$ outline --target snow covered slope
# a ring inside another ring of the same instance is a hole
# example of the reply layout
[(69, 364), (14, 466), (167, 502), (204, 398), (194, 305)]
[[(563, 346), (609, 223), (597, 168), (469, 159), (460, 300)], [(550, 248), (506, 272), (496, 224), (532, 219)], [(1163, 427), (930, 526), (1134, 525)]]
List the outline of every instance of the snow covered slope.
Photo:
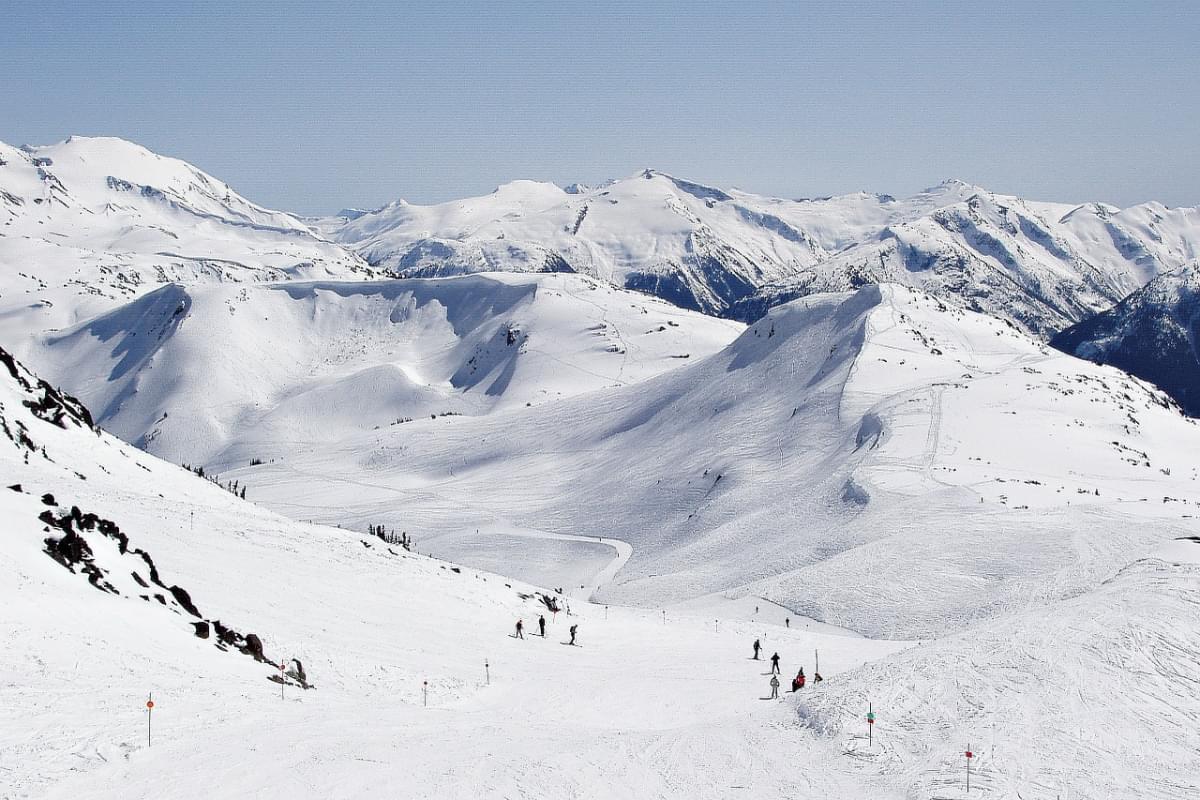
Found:
[[(957, 634), (917, 644), (872, 640), (809, 626), (795, 615), (785, 628), (777, 613), (751, 614), (719, 600), (665, 613), (571, 602), (570, 612), (545, 613), (554, 595), (503, 578), (417, 556), (365, 535), (287, 521), (94, 429), (84, 407), (42, 383), (0, 349), (0, 509), (7, 526), (0, 544), (0, 793), (7, 798), (291, 797), (392, 796), (427, 798), (796, 797), (1069, 797), (1183, 800), (1200, 791), (1200, 763), (1189, 723), (1196, 714), (1198, 632), (1191, 622), (1200, 603), (1200, 545), (1187, 539), (1125, 554), (1127, 564), (1099, 586), (1061, 602), (1031, 593), (1011, 612)], [(769, 702), (764, 662), (748, 658), (754, 638), (781, 656), (784, 683), (802, 665), (812, 677), (818, 656), (825, 682)], [(970, 744), (976, 754), (972, 796), (962, 791), (962, 751)], [(913, 595), (938, 592), (942, 575), (937, 571), (908, 583)], [(877, 716), (872, 745), (866, 742), (863, 719), (868, 703)], [(524, 641), (508, 635), (518, 617), (527, 622)], [(538, 613), (547, 614), (547, 637), (533, 635)], [(578, 626), (578, 647), (564, 646), (570, 625)]]
[[(825, 683), (824, 691), (807, 693), (797, 705), (798, 717), (817, 738), (816, 748), (827, 763), (851, 769), (864, 785), (878, 788), (855, 795), (915, 798), (1138, 798), (1164, 800), (1200, 793), (1200, 742), (1192, 721), (1200, 711), (1200, 696), (1192, 689), (1200, 679), (1200, 628), (1195, 623), (1200, 606), (1200, 538), (1192, 537), (1131, 555), (1131, 562), (1090, 593), (1046, 606), (1034, 600), (1017, 612), (864, 667), (847, 680)], [(862, 716), (869, 702), (877, 713), (873, 746), (869, 747)], [(970, 794), (965, 791), (966, 750), (974, 752)]]
[(370, 282), (293, 282), (246, 285), (164, 286), (106, 314), (47, 337), (35, 356), (45, 373), (89, 403), (103, 427), (142, 448), (178, 463), (211, 464), (231, 441), (268, 439), (307, 451), (371, 429), (418, 424), (453, 415), (477, 415), (614, 386), (632, 384), (721, 349), (743, 330), (739, 323), (708, 317), (635, 293), (617, 290), (582, 276), (494, 274), (434, 280)]
[(792, 201), (703, 186), (648, 169), (642, 173), (595, 188), (560, 189), (551, 184), (517, 180), (488, 195), (424, 207), (398, 201), (374, 212), (348, 215), (325, 229), (373, 263), (406, 276), (442, 275), (485, 270), (578, 271), (709, 313), (753, 321), (773, 305), (813, 293), (851, 290), (870, 283), (896, 282), (945, 297), (959, 296), (978, 310), (1007, 318), (1042, 338), (1116, 301), (1161, 271), (1176, 268), (1200, 252), (1200, 209), (1170, 209), (1154, 202), (1121, 211), (1098, 203), (1081, 206), (1027, 201), (951, 180), (906, 199), (861, 193), (839, 197)]
[(632, 557), (599, 597), (612, 602), (659, 605), (718, 592), (759, 593), (797, 612), (873, 635), (929, 636), (1040, 598), (1069, 597), (1108, 577), (1137, 551), (1190, 530), (1200, 502), (1194, 458), (1200, 433), (1162, 394), (1115, 370), (1063, 356), (1003, 323), (898, 286), (804, 299), (776, 309), (719, 354), (631, 387), (603, 390), (530, 409), (519, 407), (481, 418), (450, 418), (356, 434), (313, 453), (267, 436), (250, 436), (229, 450), (229, 465), (245, 465), (252, 455), (269, 463), (234, 472), (267, 504), (292, 516), (360, 527), (379, 519), (415, 534), (420, 547), (490, 567), (502, 552), (510, 575), (539, 575), (542, 544), (527, 531), (617, 538), (632, 544)]
[(1054, 337), (1050, 344), (1064, 351), (1099, 363), (1111, 364), (1156, 385), (1172, 396), (1191, 416), (1200, 416), (1200, 354), (1196, 348), (1200, 339), (1200, 262), (1193, 262), (1180, 270), (1163, 274), (1110, 309), (1088, 318)]
[(291, 215), (259, 207), (238, 195), (228, 185), (182, 161), (158, 155), (130, 142), (113, 138), (72, 137), (54, 146), (15, 148), (0, 142), (0, 334), (13, 346), (33, 331), (66, 326), (163, 282), (235, 282), (290, 278), (347, 278), (369, 271), (362, 261), (320, 237)]

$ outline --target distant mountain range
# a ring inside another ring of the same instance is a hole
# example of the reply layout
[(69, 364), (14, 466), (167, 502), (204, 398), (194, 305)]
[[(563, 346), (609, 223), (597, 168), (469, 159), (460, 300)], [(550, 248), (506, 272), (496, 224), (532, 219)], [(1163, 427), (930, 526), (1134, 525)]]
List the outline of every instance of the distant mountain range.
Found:
[[(685, 309), (747, 322), (761, 318), (770, 307), (801, 297), (883, 283), (909, 286), (998, 318), (1044, 341), (1111, 308), (1157, 277), (1183, 269), (1200, 255), (1200, 210), (1147, 203), (1122, 210), (1102, 203), (1061, 204), (1002, 195), (953, 179), (907, 198), (863, 193), (792, 201), (708, 186), (649, 169), (596, 186), (514, 181), (487, 195), (422, 207), (399, 200), (373, 212), (348, 208), (335, 217), (305, 218), (255, 205), (219, 180), (188, 164), (119, 139), (72, 137), (54, 146), (18, 148), (0, 144), (0, 340), (24, 355), (33, 335), (71, 328), (168, 282), (183, 284), (447, 277), (479, 272), (576, 273), (622, 288), (656, 296)], [(1195, 413), (1197, 405), (1179, 393), (1200, 378), (1192, 361), (1150, 352), (1144, 342), (1159, 331), (1146, 321), (1113, 361), (1169, 390)], [(1099, 320), (1056, 341), (1077, 351), (1083, 335), (1106, 324)]]
[(562, 189), (552, 184), (517, 180), (489, 195), (424, 207), (400, 201), (327, 228), (334, 239), (353, 249), (373, 265), (408, 278), (485, 271), (573, 271), (659, 296), (684, 307), (752, 322), (773, 305), (813, 293), (848, 290), (878, 282), (900, 283), (941, 296), (960, 296), (974, 309), (1008, 319), (1028, 332), (1044, 338), (1116, 302), (1162, 271), (1176, 269), (1200, 252), (1200, 209), (1171, 209), (1153, 202), (1123, 210), (1097, 203), (1080, 205), (1040, 202), (1004, 196), (953, 179), (906, 199), (863, 193), (811, 200), (784, 200), (700, 185), (650, 169), (599, 187)]

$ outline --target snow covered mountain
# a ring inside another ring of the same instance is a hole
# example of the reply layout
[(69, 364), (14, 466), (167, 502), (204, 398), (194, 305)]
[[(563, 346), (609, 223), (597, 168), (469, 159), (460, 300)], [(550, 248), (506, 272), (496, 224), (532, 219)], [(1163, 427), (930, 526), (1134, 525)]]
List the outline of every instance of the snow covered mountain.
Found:
[(481, 271), (575, 271), (662, 297), (686, 308), (752, 321), (773, 305), (813, 293), (851, 290), (870, 283), (895, 282), (945, 297), (962, 297), (974, 309), (1009, 319), (1023, 329), (1043, 338), (1121, 299), (1161, 271), (1177, 268), (1200, 251), (1200, 209), (1168, 209), (1154, 202), (1123, 210), (1100, 204), (1074, 205), (1036, 202), (995, 194), (959, 181), (948, 181), (905, 200), (865, 193), (796, 202), (700, 185), (647, 169), (642, 173), (595, 188), (561, 189), (551, 184), (521, 181), (503, 185), (490, 195), (422, 207), (402, 201), (328, 226), (329, 233), (376, 265), (410, 278)]
[(1196, 350), (1200, 336), (1200, 262), (1193, 262), (1181, 269), (1161, 275), (1110, 309), (1086, 319), (1054, 337), (1050, 344), (1064, 351), (1095, 362), (1113, 365), (1154, 384), (1172, 396), (1191, 416), (1200, 416), (1200, 353)]
[(1200, 432), (1164, 395), (1121, 373), (1062, 355), (1003, 323), (895, 285), (803, 299), (775, 309), (720, 353), (629, 387), (604, 389), (530, 408), (516, 406), (482, 417), (456, 417), (353, 434), (316, 450), (253, 429), (226, 450), (226, 464), (265, 504), (292, 516), (355, 527), (377, 519), (414, 533), (420, 546), (442, 556), (533, 580), (545, 580), (546, 560), (590, 562), (590, 546), (545, 545), (544, 536), (583, 536), (628, 541), (633, 555), (598, 596), (607, 601), (655, 607), (719, 593), (760, 595), (806, 615), (875, 636), (925, 637), (944, 633), (1030, 601), (1072, 596), (1107, 578), (1135, 553), (1194, 529), (1200, 476), (1190, 454), (1200, 443)]
[(632, 384), (720, 350), (742, 331), (742, 324), (690, 312), (641, 294), (618, 290), (582, 276), (494, 274), (434, 280), (260, 283), (181, 286), (172, 283), (104, 314), (44, 338), (33, 354), (45, 373), (85, 400), (106, 430), (173, 462), (211, 465), (229, 443), (261, 436), (310, 448), (335, 443), (354, 433), (400, 425), (446, 424), (446, 417), (485, 414), (512, 407), (539, 406), (549, 400), (611, 386)]
[(0, 142), (0, 335), (13, 347), (29, 332), (67, 326), (164, 282), (237, 282), (292, 278), (349, 278), (370, 272), (361, 260), (319, 236), (292, 215), (259, 207), (239, 195), (223, 182), (182, 161), (158, 155), (130, 142), (113, 138), (72, 137), (54, 146), (15, 148)]

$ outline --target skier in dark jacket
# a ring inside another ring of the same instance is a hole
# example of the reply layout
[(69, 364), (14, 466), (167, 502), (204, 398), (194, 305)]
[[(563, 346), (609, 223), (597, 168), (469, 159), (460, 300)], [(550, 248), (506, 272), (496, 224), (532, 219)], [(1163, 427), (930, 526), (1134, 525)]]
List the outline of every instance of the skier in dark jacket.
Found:
[(544, 615), (539, 615), (539, 624), (540, 634), (544, 639), (545, 635), (546, 622), (544, 616)]
[(753, 658), (755, 660), (759, 660), (759, 655), (761, 648), (760, 640), (756, 639), (753, 644), (753, 649), (754, 653)]
[(569, 644), (575, 645), (576, 643), (577, 624), (571, 625), (569, 630), (570, 638)]
[(779, 654), (776, 651), (771, 658), (772, 666), (772, 673), (776, 674), (780, 672), (779, 664), (780, 658)]
[(518, 638), (523, 639), (523, 620), (518, 620), (515, 627), (515, 637)]

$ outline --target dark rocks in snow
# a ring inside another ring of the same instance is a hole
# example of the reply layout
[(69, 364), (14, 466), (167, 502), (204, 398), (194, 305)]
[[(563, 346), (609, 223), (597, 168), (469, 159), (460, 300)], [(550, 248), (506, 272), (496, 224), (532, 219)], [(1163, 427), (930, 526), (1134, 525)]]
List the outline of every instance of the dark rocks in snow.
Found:
[[(107, 577), (109, 573), (96, 562), (95, 552), (83, 534), (94, 531), (116, 542), (119, 556), (135, 557), (149, 572), (148, 582), (136, 569), (130, 571), (131, 576), (141, 588), (156, 587), (164, 591), (137, 595), (148, 602), (153, 600), (164, 606), (183, 611), (200, 621), (191, 623), (196, 637), (208, 640), (212, 632), (216, 633), (215, 644), (222, 650), (233, 649), (250, 656), (260, 663), (272, 663), (266, 656), (261, 637), (254, 633), (242, 633), (216, 620), (205, 620), (187, 590), (177, 585), (166, 585), (151, 555), (141, 548), (130, 548), (128, 537), (115, 522), (73, 506), (69, 511), (60, 514), (48, 508), (37, 517), (51, 530), (61, 531), (62, 535), (47, 537), (44, 541), (45, 553), (71, 571), (84, 573), (92, 585), (106, 593), (121, 594)], [(309, 688), (306, 681), (297, 684)]]
[(242, 652), (251, 656), (257, 661), (261, 662), (265, 661), (262, 643), (260, 637), (253, 633), (249, 633), (243, 637)]
[(187, 591), (176, 585), (174, 585), (168, 588), (176, 602), (193, 616), (200, 617), (201, 615), (192, 601)]
[(61, 428), (67, 428), (69, 422), (95, 431), (95, 426), (89, 411), (79, 400), (56, 389), (24, 368), (8, 351), (0, 347), (0, 363), (5, 366), (10, 374), (31, 398), (24, 401), (23, 405), (31, 410), (34, 415)]

